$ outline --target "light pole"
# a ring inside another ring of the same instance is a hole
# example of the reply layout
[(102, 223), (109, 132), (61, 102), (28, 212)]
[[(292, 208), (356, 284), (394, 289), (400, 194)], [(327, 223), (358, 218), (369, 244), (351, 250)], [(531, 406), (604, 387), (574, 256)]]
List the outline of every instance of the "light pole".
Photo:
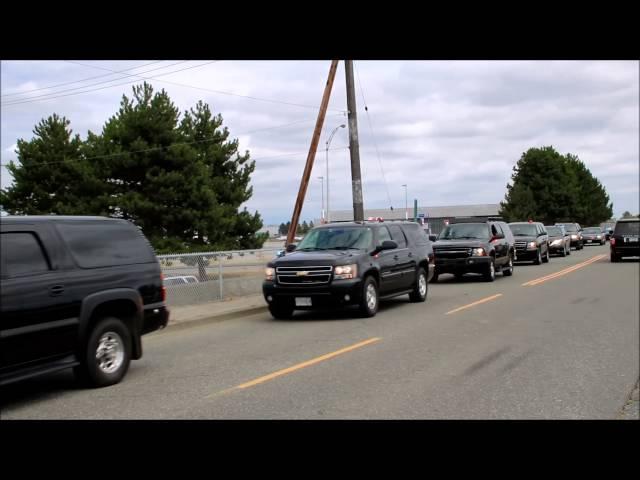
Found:
[(408, 220), (408, 212), (407, 193), (407, 184), (404, 184), (401, 186), (405, 188), (405, 219)]
[(327, 223), (329, 223), (330, 219), (329, 196), (329, 149), (331, 141), (337, 130), (341, 128), (345, 128), (345, 124), (341, 124), (333, 130), (329, 137), (328, 141), (326, 143), (326, 176), (327, 184), (326, 217)]
[(321, 210), (321, 218), (323, 224), (325, 219), (324, 206), (324, 177), (322, 176), (320, 176), (317, 178), (321, 180), (322, 203)]

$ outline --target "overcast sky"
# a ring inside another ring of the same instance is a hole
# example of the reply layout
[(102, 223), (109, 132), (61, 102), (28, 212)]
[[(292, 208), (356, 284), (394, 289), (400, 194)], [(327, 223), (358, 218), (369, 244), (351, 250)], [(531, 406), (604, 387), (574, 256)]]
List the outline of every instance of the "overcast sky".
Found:
[[(416, 197), (420, 206), (497, 203), (503, 199), (514, 165), (527, 148), (553, 145), (560, 153), (575, 153), (604, 185), (612, 200), (615, 217), (626, 211), (639, 212), (639, 61), (362, 61), (355, 64), (363, 90), (356, 86), (364, 208), (404, 208), (406, 183), (410, 206)], [(223, 116), (232, 136), (239, 138), (241, 151), (248, 149), (257, 164), (252, 179), (254, 194), (245, 206), (251, 211), (259, 210), (266, 224), (285, 222), (291, 217), (330, 61), (181, 61), (82, 61), (83, 65), (62, 61), (2, 61), (1, 158), (3, 164), (14, 159), (17, 138), (30, 139), (35, 123), (55, 112), (70, 119), (73, 131), (86, 139), (87, 131), (100, 132), (105, 121), (117, 111), (122, 94), (131, 95), (131, 85), (144, 80), (120, 74), (108, 75), (107, 69), (156, 78), (150, 81), (156, 89), (164, 88), (182, 112), (202, 99)], [(326, 176), (325, 143), (331, 130), (347, 121), (344, 64), (340, 62), (301, 219), (319, 218), (321, 207), (321, 176)], [(347, 129), (338, 129), (329, 151), (330, 209), (352, 209), (350, 166)], [(1, 184), (5, 189), (13, 180), (3, 166)], [(270, 102), (202, 90), (212, 90), (266, 99)], [(364, 110), (363, 93), (369, 109), (369, 119)]]

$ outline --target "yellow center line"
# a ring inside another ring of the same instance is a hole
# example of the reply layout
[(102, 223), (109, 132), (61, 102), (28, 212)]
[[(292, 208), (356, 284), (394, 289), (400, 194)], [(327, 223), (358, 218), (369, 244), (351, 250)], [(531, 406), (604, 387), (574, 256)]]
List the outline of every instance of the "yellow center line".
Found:
[(534, 286), (570, 273), (583, 267), (591, 264), (606, 257), (606, 255), (602, 254), (591, 258), (586, 261), (580, 263), (572, 266), (551, 274), (541, 277), (532, 280), (522, 284), (521, 286)]
[[(295, 365), (272, 373), (255, 379), (226, 390), (220, 393), (224, 393), (239, 389), (245, 389), (293, 372), (321, 362), (376, 342), (380, 341), (381, 337), (376, 337), (363, 341), (341, 349), (312, 359)], [(217, 393), (209, 396), (210, 397), (218, 395)]]
[(450, 311), (445, 314), (448, 315), (465, 309), (470, 308), (476, 305), (484, 303), (495, 299), (503, 295), (501, 294), (497, 294), (482, 299), (467, 305), (465, 305)]

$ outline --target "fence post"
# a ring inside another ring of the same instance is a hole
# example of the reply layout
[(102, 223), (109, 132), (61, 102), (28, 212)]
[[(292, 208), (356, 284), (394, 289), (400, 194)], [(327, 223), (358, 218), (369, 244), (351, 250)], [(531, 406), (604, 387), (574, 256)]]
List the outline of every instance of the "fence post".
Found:
[(219, 290), (219, 294), (220, 300), (223, 300), (223, 278), (222, 259), (222, 255), (218, 255), (218, 272)]

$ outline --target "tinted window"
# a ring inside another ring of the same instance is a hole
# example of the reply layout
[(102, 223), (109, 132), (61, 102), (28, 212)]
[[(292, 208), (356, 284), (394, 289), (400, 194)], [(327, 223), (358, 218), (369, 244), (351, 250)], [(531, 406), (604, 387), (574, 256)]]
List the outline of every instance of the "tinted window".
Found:
[(428, 234), (417, 224), (411, 224), (409, 225), (403, 225), (403, 229), (408, 239), (410, 239), (415, 245), (420, 246), (425, 246), (429, 244)]
[(365, 227), (334, 227), (328, 228), (324, 227), (311, 230), (304, 238), (297, 247), (297, 251), (331, 249), (367, 249), (371, 247), (373, 237), (371, 228)]
[(584, 233), (591, 234), (598, 234), (602, 233), (600, 229), (600, 228), (595, 227), (591, 227), (583, 230)]
[(561, 228), (556, 226), (549, 226), (548, 228), (547, 226), (547, 231), (548, 235), (553, 236), (562, 236), (563, 234)]
[(536, 236), (538, 231), (537, 225), (527, 223), (523, 224), (508, 224), (514, 236), (518, 237), (519, 236)]
[(147, 263), (154, 262), (155, 258), (150, 246), (139, 230), (134, 225), (120, 222), (96, 221), (92, 222), (73, 222), (59, 223), (57, 227), (70, 249), (74, 258), (81, 268), (93, 268), (106, 266)]
[(404, 234), (401, 229), (399, 225), (391, 225), (388, 227), (391, 234), (393, 240), (398, 244), (398, 248), (406, 248), (407, 244)]
[(566, 232), (577, 232), (577, 229), (576, 224), (562, 224), (564, 227)]
[(7, 270), (7, 276), (11, 277), (16, 276), (21, 276), (45, 272), (49, 270), (49, 265), (45, 255), (39, 242), (35, 235), (31, 233), (3, 233), (1, 236), (1, 244), (2, 264)]
[(489, 238), (489, 229), (485, 223), (462, 223), (446, 226), (438, 238), (440, 240), (463, 239), (480, 239), (485, 240)]
[(640, 222), (618, 222), (615, 226), (614, 235), (640, 235)]
[(392, 240), (391, 236), (387, 228), (386, 227), (382, 227), (378, 229), (378, 244), (381, 245), (384, 241), (388, 240)]

